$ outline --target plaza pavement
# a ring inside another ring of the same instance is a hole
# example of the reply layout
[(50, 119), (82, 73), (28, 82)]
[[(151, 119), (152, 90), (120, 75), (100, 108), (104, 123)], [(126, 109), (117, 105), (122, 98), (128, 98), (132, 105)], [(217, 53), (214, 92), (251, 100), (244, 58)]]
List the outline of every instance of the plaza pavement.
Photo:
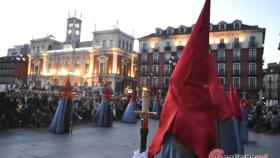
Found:
[[(108, 128), (92, 127), (90, 123), (86, 124), (76, 125), (74, 127), (73, 134), (53, 134), (48, 132), (46, 128), (24, 128), (0, 130), (0, 158), (131, 158), (134, 150), (139, 149), (140, 139), (139, 130), (140, 124), (139, 120), (137, 124), (126, 124), (119, 122), (114, 122), (113, 128)], [(246, 153), (257, 154), (268, 154), (269, 158), (280, 158), (280, 135), (258, 134), (254, 132), (249, 133), (250, 140), (256, 141), (256, 144), (250, 144), (245, 146)], [(150, 120), (150, 129), (148, 139), (149, 143), (158, 125), (158, 121), (154, 120)]]

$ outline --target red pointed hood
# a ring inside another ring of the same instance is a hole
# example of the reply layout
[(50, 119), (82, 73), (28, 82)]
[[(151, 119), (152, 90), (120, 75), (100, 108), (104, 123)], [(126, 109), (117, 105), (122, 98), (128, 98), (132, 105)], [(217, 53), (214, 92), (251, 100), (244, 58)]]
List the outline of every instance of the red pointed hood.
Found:
[(132, 93), (132, 96), (130, 100), (129, 104), (134, 103), (136, 102), (137, 94), (136, 90), (135, 92), (134, 90)]
[(234, 88), (233, 90), (231, 83), (230, 85), (230, 97), (229, 95), (230, 103), (231, 103), (234, 114), (234, 116), (240, 120), (241, 122), (242, 120), (242, 118), (240, 108), (238, 99), (235, 93), (234, 92)]
[(161, 115), (159, 126), (150, 145), (148, 153), (148, 157), (151, 158), (160, 151), (164, 141), (165, 134), (170, 133), (181, 143), (199, 158), (203, 158), (207, 157), (211, 150), (216, 147), (215, 115), (215, 110), (211, 102), (211, 98), (209, 92), (209, 34), (210, 4), (210, 0), (206, 0), (205, 4), (187, 44), (184, 49), (171, 77), (167, 94)]
[(159, 103), (160, 99), (160, 92), (158, 90), (157, 92), (154, 99), (156, 102), (157, 103)]
[(249, 100), (245, 99), (241, 99), (240, 101), (240, 105), (244, 107), (248, 107), (252, 105), (251, 104)]
[(110, 96), (109, 89), (106, 85), (104, 88), (103, 95), (103, 97), (108, 101), (110, 101)]
[(69, 99), (73, 98), (72, 97), (71, 92), (71, 85), (70, 78), (69, 74), (66, 78), (66, 80), (64, 90), (64, 96), (65, 96)]
[(223, 86), (222, 85), (220, 80), (218, 77), (216, 69), (216, 65), (211, 57), (212, 60), (209, 60), (210, 81), (209, 92), (210, 92), (213, 106), (215, 106), (218, 120), (219, 119), (222, 120), (229, 118), (231, 118), (233, 115), (232, 107), (231, 106), (225, 91)]

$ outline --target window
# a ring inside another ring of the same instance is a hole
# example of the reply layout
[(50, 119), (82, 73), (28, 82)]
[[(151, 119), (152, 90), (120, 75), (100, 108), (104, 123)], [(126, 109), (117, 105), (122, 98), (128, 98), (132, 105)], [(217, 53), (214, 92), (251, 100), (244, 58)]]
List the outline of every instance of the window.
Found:
[(256, 87), (256, 77), (249, 77), (249, 89), (255, 89)]
[(113, 47), (113, 40), (110, 40), (109, 46), (112, 47)]
[(163, 84), (164, 88), (168, 88), (169, 82), (169, 77), (165, 77), (164, 80), (164, 86)]
[(255, 75), (256, 73), (256, 63), (249, 63), (249, 74), (251, 75)]
[(126, 41), (126, 43), (125, 50), (128, 51), (128, 41)]
[(240, 87), (240, 78), (238, 77), (233, 77), (233, 83), (232, 83), (234, 88), (235, 86), (238, 90)]
[(107, 72), (106, 70), (107, 68), (107, 63), (100, 63), (100, 74), (103, 74)]
[(226, 23), (223, 22), (219, 24), (219, 30), (225, 30), (226, 28)]
[(157, 88), (158, 86), (158, 78), (157, 77), (153, 77), (152, 80), (152, 86), (153, 88)]
[(234, 63), (233, 66), (233, 74), (236, 75), (240, 75), (240, 63)]
[(141, 69), (141, 75), (146, 75), (147, 73), (147, 66), (143, 66), (142, 64)]
[(225, 75), (225, 64), (223, 63), (219, 63), (218, 66), (218, 74), (221, 75)]
[(122, 44), (122, 49), (124, 50), (125, 45), (125, 41), (123, 39)]
[(241, 28), (241, 23), (238, 21), (234, 23), (234, 29), (238, 29)]
[(167, 40), (165, 46), (168, 47), (170, 47), (170, 42), (168, 41)]
[(233, 61), (240, 61), (240, 50), (233, 50)]
[(145, 77), (141, 77), (141, 78), (140, 82), (141, 86), (146, 86), (146, 78)]
[(96, 47), (99, 47), (100, 45), (100, 41), (96, 41)]
[(153, 53), (153, 63), (158, 63), (159, 59), (159, 54), (157, 53)]
[(77, 29), (76, 31), (76, 35), (79, 35), (80, 33)]
[(81, 62), (77, 61), (75, 63), (75, 71), (79, 70), (80, 68), (80, 63)]
[(73, 23), (69, 23), (69, 25), (67, 26), (72, 27), (73, 25)]
[(165, 61), (169, 61), (169, 60), (171, 57), (171, 53), (169, 52), (165, 52)]
[(181, 55), (182, 52), (178, 52), (177, 55), (177, 59), (179, 59)]
[(39, 74), (39, 67), (37, 66), (35, 66), (34, 70), (35, 68), (35, 74)]
[(158, 75), (158, 65), (153, 65), (152, 70), (153, 75)]
[(170, 75), (171, 71), (170, 65), (164, 65), (164, 74), (166, 75)]
[(249, 52), (249, 59), (250, 61), (255, 60), (256, 60), (256, 49), (250, 49)]
[(68, 30), (68, 31), (69, 36), (72, 32), (72, 30)]
[(80, 26), (79, 23), (76, 23), (75, 26), (77, 28), (81, 27)]
[(143, 43), (142, 50), (143, 53), (147, 53), (148, 52), (147, 43)]
[(118, 43), (118, 47), (121, 48), (121, 39), (119, 37)]
[(250, 36), (250, 43), (255, 43), (255, 36)]
[(225, 78), (223, 77), (219, 77), (220, 80), (222, 85), (225, 86)]
[(142, 54), (141, 57), (141, 61), (143, 62), (147, 62), (147, 54)]
[(107, 43), (106, 45), (106, 40), (103, 40), (103, 45), (101, 46), (106, 47)]
[(218, 53), (218, 61), (225, 61), (225, 50), (219, 50)]
[(89, 61), (87, 61), (85, 65), (85, 71), (83, 72), (88, 73), (89, 71)]

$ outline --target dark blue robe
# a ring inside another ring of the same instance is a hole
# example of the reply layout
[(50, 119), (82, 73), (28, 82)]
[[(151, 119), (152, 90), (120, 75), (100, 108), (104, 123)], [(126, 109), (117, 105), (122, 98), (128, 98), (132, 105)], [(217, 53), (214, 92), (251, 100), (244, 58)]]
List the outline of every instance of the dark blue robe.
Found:
[(122, 122), (127, 123), (136, 123), (137, 121), (136, 116), (134, 112), (136, 109), (136, 102), (130, 102), (126, 108), (122, 118)]
[(106, 100), (103, 96), (103, 98), (100, 105), (99, 106), (96, 112), (94, 119), (94, 126), (105, 127), (111, 127), (113, 123), (113, 116), (111, 108), (109, 104), (108, 100)]
[(70, 124), (71, 110), (72, 106), (71, 108), (72, 103), (71, 99), (67, 99), (67, 97), (63, 96), (59, 101), (58, 106), (56, 110), (55, 114), (49, 128), (49, 132), (60, 134), (65, 133), (69, 133), (70, 129)]

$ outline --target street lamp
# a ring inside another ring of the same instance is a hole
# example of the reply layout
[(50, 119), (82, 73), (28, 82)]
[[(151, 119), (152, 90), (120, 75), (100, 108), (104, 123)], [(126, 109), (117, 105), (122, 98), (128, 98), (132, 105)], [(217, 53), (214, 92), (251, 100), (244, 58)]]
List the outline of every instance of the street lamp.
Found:
[(172, 55), (168, 61), (169, 65), (170, 63), (171, 68), (171, 72), (172, 74), (173, 70), (175, 67), (177, 63), (177, 61), (174, 55)]

